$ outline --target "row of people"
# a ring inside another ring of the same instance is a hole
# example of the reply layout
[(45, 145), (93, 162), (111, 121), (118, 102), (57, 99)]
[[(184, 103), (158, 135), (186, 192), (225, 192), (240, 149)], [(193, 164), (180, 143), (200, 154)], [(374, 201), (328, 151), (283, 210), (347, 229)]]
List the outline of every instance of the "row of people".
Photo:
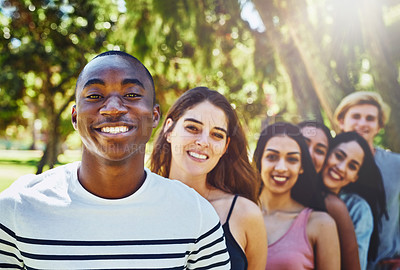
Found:
[[(400, 155), (374, 145), (374, 139), (387, 122), (390, 114), (390, 108), (382, 99), (380, 95), (374, 92), (358, 91), (347, 96), (340, 102), (334, 114), (338, 132), (355, 132), (359, 134), (338, 135), (335, 139), (335, 145), (332, 144), (330, 132), (324, 125), (311, 122), (305, 122), (301, 124), (303, 133), (309, 144), (309, 149), (317, 170), (321, 170), (327, 156), (327, 149), (335, 149), (339, 142), (357, 142), (358, 146), (354, 144), (358, 150), (350, 151), (347, 156), (354, 158), (358, 151), (363, 157), (363, 165), (359, 169), (353, 181), (342, 190), (346, 192), (359, 195), (360, 199), (356, 200), (354, 194), (350, 197), (343, 192), (339, 195), (346, 203), (356, 230), (359, 249), (359, 256), (362, 269), (400, 269), (400, 185), (397, 178), (400, 173)], [(340, 239), (348, 240), (349, 233), (345, 233)], [(323, 174), (325, 179), (329, 173), (328, 169)], [(337, 222), (340, 236), (340, 223)], [(361, 205), (368, 209), (362, 211)], [(345, 173), (340, 169), (339, 174)], [(328, 158), (326, 168), (330, 160)], [(328, 179), (325, 184), (329, 185)]]
[[(322, 212), (309, 212), (305, 219), (308, 229), (308, 242), (299, 242), (300, 246), (311, 243), (316, 256), (315, 260), (317, 268), (329, 266), (336, 270), (338, 265), (343, 269), (366, 269), (368, 260), (371, 266), (377, 257), (380, 244), (379, 225), (383, 220), (387, 220), (385, 193), (381, 175), (367, 141), (356, 132), (345, 132), (332, 139), (329, 129), (323, 125), (310, 120), (300, 124), (302, 135), (297, 128), (286, 123), (278, 123), (270, 126), (261, 133), (254, 156), (254, 161), (262, 179), (261, 186), (257, 176), (253, 176), (254, 181), (249, 183), (249, 174), (242, 178), (243, 173), (250, 172), (245, 145), (238, 143), (246, 140), (236, 115), (225, 98), (216, 92), (200, 86), (188, 91), (179, 98), (169, 111), (151, 157), (151, 170), (171, 179), (178, 179), (196, 190), (214, 206), (223, 225), (231, 257), (238, 269), (247, 269), (242, 267), (248, 263), (251, 270), (255, 266), (263, 264), (262, 248), (255, 249), (251, 247), (260, 247), (260, 241), (252, 242), (252, 233), (246, 238), (241, 237), (251, 230), (260, 236), (260, 223), (256, 208), (243, 214), (239, 205), (233, 210), (237, 196), (252, 199), (246, 192), (260, 190), (260, 198), (266, 228), (269, 234), (268, 241), (268, 266), (278, 270), (284, 264), (292, 263), (289, 268), (298, 268), (296, 259), (288, 260), (288, 243), (277, 245), (292, 229), (295, 220), (305, 215), (306, 208), (325, 211), (333, 218), (338, 231), (341, 259), (334, 244), (337, 236), (334, 226)], [(275, 155), (269, 153), (266, 144), (273, 137), (279, 138), (273, 140), (288, 148), (290, 144), (278, 137), (291, 134), (288, 139), (295, 139), (302, 151), (291, 151), (298, 156), (278, 158), (282, 149), (274, 149)], [(301, 164), (301, 170), (293, 174), (289, 173), (289, 166), (283, 165), (281, 176), (277, 160), (285, 163), (284, 159), (292, 160), (286, 162)], [(291, 197), (280, 197), (268, 188), (290, 191)], [(314, 254), (310, 251), (308, 263), (302, 262), (305, 269), (314, 267)], [(220, 184), (215, 179), (216, 171), (222, 171), (225, 167), (225, 172), (220, 174)], [(264, 159), (269, 159), (268, 169), (262, 167)], [(255, 220), (250, 230), (249, 223), (243, 222), (251, 219)], [(310, 145), (305, 154), (304, 140)], [(241, 223), (235, 223), (235, 216), (240, 216)], [(369, 92), (358, 92), (356, 96), (361, 94), (369, 96)], [(307, 169), (307, 164), (314, 164), (315, 168)], [(312, 163), (307, 160), (308, 153), (312, 156)], [(232, 166), (228, 169), (225, 165), (228, 160)], [(277, 252), (283, 246), (286, 253)], [(228, 223), (232, 211), (234, 219)], [(232, 235), (230, 228), (239, 232)], [(232, 122), (236, 130), (232, 134)], [(319, 176), (313, 175), (313, 171), (319, 172)], [(238, 159), (232, 161), (232, 155)], [(239, 146), (240, 154), (235, 147)]]
[[(358, 103), (343, 107), (346, 112), (339, 117), (345, 132), (332, 140), (328, 129), (311, 122), (305, 122), (298, 127), (287, 123), (278, 123), (269, 126), (261, 132), (253, 158), (253, 164), (249, 162), (246, 137), (235, 112), (224, 96), (203, 86), (185, 92), (169, 110), (155, 142), (150, 160), (150, 171), (144, 168), (144, 150), (152, 130), (158, 123), (160, 117), (159, 108), (155, 103), (154, 85), (150, 73), (136, 58), (121, 52), (108, 52), (98, 56), (85, 67), (78, 78), (76, 90), (77, 106), (73, 108), (72, 121), (81, 136), (83, 144), (82, 161), (55, 169), (38, 176), (23, 177), (0, 195), (0, 207), (6, 211), (0, 218), (0, 236), (1, 242), (0, 265), (41, 269), (112, 268), (186, 269), (199, 267), (210, 269), (357, 269), (365, 269), (367, 259), (376, 265), (382, 254), (381, 247), (390, 244), (392, 248), (384, 257), (395, 257), (400, 249), (396, 240), (389, 244), (380, 234), (385, 225), (393, 229), (392, 236), (398, 238), (399, 202), (394, 190), (390, 198), (384, 195), (387, 185), (396, 186), (392, 179), (386, 184), (374, 162), (370, 143), (354, 132), (348, 133), (346, 116), (351, 115), (353, 120), (352, 128), (362, 135), (365, 129), (356, 129), (356, 118), (363, 119), (364, 114), (353, 116), (352, 110)], [(379, 222), (384, 219), (387, 203), (390, 222)], [(193, 187), (198, 193), (190, 192), (185, 186)], [(158, 175), (179, 181), (166, 181)], [(226, 241), (221, 241), (222, 231)]]
[[(345, 132), (338, 135), (330, 142), (328, 151), (324, 152), (310, 150), (311, 155), (315, 157), (314, 161), (322, 156), (324, 166), (320, 169), (320, 182), (324, 196), (331, 194), (335, 195), (344, 202), (348, 211), (342, 210), (340, 215), (335, 215), (329, 207), (327, 210), (335, 220), (338, 225), (338, 231), (341, 244), (342, 262), (342, 268), (349, 269), (359, 269), (354, 267), (359, 262), (361, 269), (367, 269), (367, 261), (373, 261), (377, 256), (377, 247), (379, 246), (378, 225), (382, 218), (387, 218), (385, 198), (385, 193), (380, 172), (373, 159), (373, 157), (368, 145), (364, 138), (355, 132)], [(310, 123), (302, 124), (302, 132), (309, 144), (309, 148), (313, 148), (317, 145), (325, 145), (330, 135), (326, 135), (321, 128), (316, 128), (314, 124)], [(314, 125), (313, 130), (318, 130), (319, 136), (310, 136), (310, 127), (306, 124)], [(356, 242), (358, 247), (358, 257), (354, 251)], [(348, 226), (349, 217), (353, 226)], [(350, 253), (346, 252), (346, 248)], [(356, 237), (354, 240), (354, 233)]]
[[(266, 228), (269, 233), (268, 242), (268, 266), (278, 270), (283, 264), (293, 263), (288, 268), (299, 268), (299, 261), (287, 259), (289, 250), (287, 243), (277, 245), (283, 235), (287, 236), (295, 218), (303, 215), (307, 208), (326, 211), (331, 215), (338, 226), (342, 259), (339, 250), (335, 248), (336, 234), (335, 224), (321, 212), (308, 213), (305, 219), (309, 234), (305, 242), (299, 242), (301, 248), (312, 242), (313, 251), (309, 251), (307, 262), (301, 262), (305, 268), (314, 268), (314, 250), (316, 254), (315, 260), (317, 269), (328, 265), (334, 269), (341, 265), (343, 269), (366, 269), (367, 258), (375, 259), (379, 241), (377, 224), (386, 210), (385, 197), (381, 176), (366, 141), (356, 132), (347, 132), (339, 135), (332, 141), (329, 130), (320, 124), (318, 129), (312, 121), (300, 123), (303, 134), (295, 127), (285, 123), (272, 125), (262, 132), (254, 156), (254, 162), (261, 176), (261, 187), (257, 176), (247, 174), (251, 171), (246, 149), (245, 136), (235, 113), (225, 98), (217, 92), (200, 86), (188, 91), (179, 98), (168, 112), (162, 129), (156, 141), (151, 158), (151, 169), (155, 172), (171, 179), (178, 179), (196, 190), (213, 205), (219, 216), (227, 238), (228, 247), (235, 269), (241, 269), (248, 264), (254, 269), (263, 264), (265, 248), (261, 248), (260, 241), (252, 241), (254, 235), (261, 236), (259, 213), (254, 206), (244, 214), (240, 205), (232, 209), (238, 196), (257, 202), (254, 196), (248, 195), (257, 190), (261, 191), (260, 199)], [(270, 154), (265, 144), (272, 138), (283, 146), (291, 145), (278, 137), (291, 134), (289, 141), (295, 139), (302, 151), (294, 150), (295, 156), (279, 158), (282, 149), (270, 150), (276, 154)], [(322, 138), (322, 143), (317, 141), (317, 152), (310, 147), (310, 156), (322, 156), (319, 162), (315, 162), (315, 170), (308, 157), (308, 149), (304, 147), (304, 136), (309, 144), (317, 138)], [(289, 172), (288, 166), (283, 165), (282, 170), (276, 168), (278, 159), (285, 163), (285, 159), (291, 160), (287, 163), (300, 165), (301, 170), (296, 173)], [(261, 166), (263, 159), (270, 159), (268, 170)], [(321, 183), (319, 188), (315, 171), (321, 171)], [(338, 165), (348, 167), (349, 174), (345, 173)], [(275, 196), (280, 188), (282, 193), (289, 197)], [(219, 170), (219, 184), (215, 178)], [(330, 148), (329, 162), (325, 163)], [(281, 253), (283, 245), (286, 252)], [(233, 213), (233, 220), (228, 221)], [(226, 167), (227, 162), (233, 166)], [(244, 222), (253, 219), (252, 223)]]

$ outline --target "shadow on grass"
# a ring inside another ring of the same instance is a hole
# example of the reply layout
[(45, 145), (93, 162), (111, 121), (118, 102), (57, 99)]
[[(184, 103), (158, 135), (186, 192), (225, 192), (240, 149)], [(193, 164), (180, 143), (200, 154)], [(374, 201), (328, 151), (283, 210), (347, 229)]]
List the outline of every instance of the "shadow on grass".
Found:
[(0, 158), (0, 163), (4, 165), (23, 165), (36, 167), (39, 161), (39, 160), (34, 159), (28, 160), (9, 159)]
[[(20, 165), (33, 167), (37, 167), (38, 163), (39, 163), (40, 159), (30, 159), (26, 160), (14, 159), (10, 159), (0, 158), (0, 164), (5, 165)], [(56, 166), (60, 165), (64, 165), (70, 162), (56, 162)]]

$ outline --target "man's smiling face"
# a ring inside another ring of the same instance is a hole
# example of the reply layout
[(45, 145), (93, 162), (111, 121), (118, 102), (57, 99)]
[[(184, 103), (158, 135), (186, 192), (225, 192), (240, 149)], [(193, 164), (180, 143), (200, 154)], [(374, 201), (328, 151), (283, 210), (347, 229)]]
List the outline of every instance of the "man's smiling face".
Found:
[(149, 75), (141, 65), (128, 57), (117, 55), (109, 55), (94, 59), (84, 68), (77, 84), (76, 93), (76, 106), (72, 113), (72, 121), (75, 129), (79, 132), (84, 146), (84, 150), (102, 158), (112, 161), (122, 160), (134, 154), (144, 154), (145, 146), (151, 135), (152, 129), (158, 124), (159, 116), (159, 107), (153, 105), (153, 87)]

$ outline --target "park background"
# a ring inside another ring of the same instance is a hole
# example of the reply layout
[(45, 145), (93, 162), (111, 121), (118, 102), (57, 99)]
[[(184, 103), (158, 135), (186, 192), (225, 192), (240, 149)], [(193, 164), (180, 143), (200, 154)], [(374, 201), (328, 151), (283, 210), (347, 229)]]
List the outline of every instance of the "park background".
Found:
[[(154, 77), (157, 99), (164, 114), (180, 94), (196, 86), (206, 86), (225, 95), (237, 112), (249, 140), (249, 155), (253, 152), (261, 127), (276, 121), (299, 122), (303, 120), (321, 120), (334, 131), (332, 116), (335, 108), (345, 95), (359, 90), (379, 92), (392, 109), (391, 117), (386, 129), (377, 136), (375, 144), (400, 152), (400, 92), (399, 75), (400, 53), (400, 0), (124, 0), (0, 0), (0, 181), (0, 192), (22, 174), (39, 173), (55, 166), (80, 159), (80, 139), (70, 123), (70, 114), (73, 103), (75, 82), (83, 66), (97, 54), (109, 50), (123, 50), (135, 56), (144, 63)], [(151, 151), (151, 142), (147, 150)]]

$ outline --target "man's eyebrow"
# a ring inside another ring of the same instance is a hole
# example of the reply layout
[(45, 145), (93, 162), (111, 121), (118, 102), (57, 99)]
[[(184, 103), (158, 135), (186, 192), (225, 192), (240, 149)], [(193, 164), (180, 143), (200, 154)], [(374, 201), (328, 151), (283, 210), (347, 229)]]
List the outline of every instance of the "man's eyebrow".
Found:
[(102, 85), (104, 86), (105, 84), (103, 80), (99, 79), (91, 79), (89, 80), (84, 84), (83, 88), (85, 88), (91, 85), (98, 84)]
[[(192, 118), (186, 118), (185, 117), (184, 122), (189, 121), (194, 122), (199, 124), (204, 125), (202, 122), (196, 119)], [(213, 127), (216, 129), (226, 133), (227, 135), (227, 131), (223, 128), (217, 127)]]
[(145, 89), (144, 85), (137, 79), (124, 79), (122, 83), (122, 85), (131, 84), (138, 85), (144, 89)]

